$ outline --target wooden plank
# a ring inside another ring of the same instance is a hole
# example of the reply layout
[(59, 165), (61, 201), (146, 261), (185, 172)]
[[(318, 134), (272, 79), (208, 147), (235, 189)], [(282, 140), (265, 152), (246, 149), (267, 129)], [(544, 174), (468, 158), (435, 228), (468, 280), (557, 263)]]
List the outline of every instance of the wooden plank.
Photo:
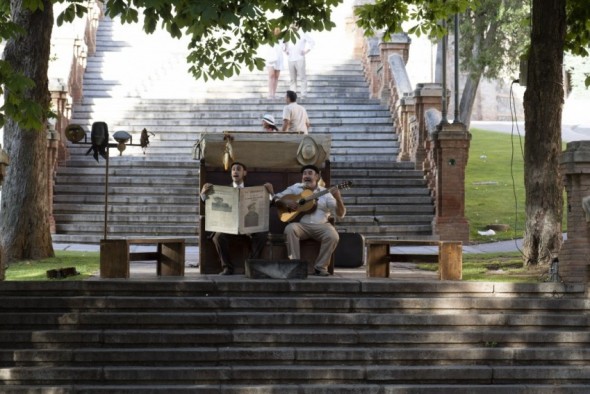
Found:
[(159, 257), (157, 271), (158, 276), (184, 276), (185, 266), (185, 241), (183, 239), (170, 242), (161, 242), (158, 246), (158, 253)]
[(367, 246), (367, 277), (380, 277), (385, 278), (389, 277), (390, 273), (389, 250), (389, 245), (381, 243), (368, 243)]
[(439, 280), (462, 280), (462, 242), (458, 241), (446, 241), (441, 243), (439, 255)]
[(104, 240), (104, 239), (100, 241), (100, 278), (129, 278), (129, 246), (126, 240), (122, 239), (110, 239)]

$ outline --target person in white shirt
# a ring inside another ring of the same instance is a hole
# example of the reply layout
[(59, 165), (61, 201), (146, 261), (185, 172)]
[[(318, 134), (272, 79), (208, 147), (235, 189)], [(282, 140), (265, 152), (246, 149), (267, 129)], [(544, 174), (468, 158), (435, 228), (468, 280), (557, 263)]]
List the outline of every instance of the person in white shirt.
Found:
[(286, 132), (298, 132), (308, 134), (311, 125), (305, 108), (297, 103), (297, 94), (293, 91), (290, 90), (286, 92), (286, 101), (287, 105), (283, 108), (283, 123), (281, 131)]
[[(346, 211), (339, 189), (320, 195), (315, 202), (315, 208), (304, 212), (300, 212), (300, 221), (289, 223), (283, 232), (286, 236), (289, 259), (300, 259), (300, 240), (311, 238), (321, 242), (319, 254), (314, 264), (314, 274), (320, 276), (329, 276), (328, 268), (331, 256), (335, 250), (339, 240), (339, 235), (335, 228), (328, 220), (330, 216), (345, 217)], [(320, 170), (314, 165), (306, 165), (301, 168), (302, 182), (289, 186), (285, 191), (273, 195), (273, 203), (280, 209), (287, 209), (295, 212), (300, 206), (295, 198), (282, 198), (286, 196), (298, 196), (305, 190), (309, 190), (315, 193), (325, 190), (325, 188), (317, 185), (320, 179)]]
[(285, 51), (288, 56), (288, 62), (290, 78), (290, 90), (297, 91), (297, 80), (300, 79), (301, 83), (300, 97), (304, 97), (307, 93), (306, 57), (306, 55), (315, 47), (315, 42), (309, 34), (301, 31), (297, 26), (292, 26), (293, 30), (298, 32), (299, 37), (295, 43), (289, 41), (285, 43)]
[[(215, 232), (211, 238), (218, 253), (222, 268), (220, 275), (232, 275), (234, 270), (230, 257), (230, 242), (233, 237), (239, 237), (245, 235), (237, 235)], [(260, 232), (246, 235), (250, 237), (251, 251), (249, 258), (254, 259), (259, 258), (268, 237), (268, 232)], [(241, 188), (245, 187), (244, 182), (247, 172), (246, 166), (239, 162), (233, 162), (231, 168), (232, 186), (235, 188)], [(214, 185), (210, 183), (205, 183), (201, 190), (200, 197), (204, 202), (207, 198), (209, 193), (213, 191)], [(264, 186), (271, 195), (273, 191), (271, 183), (265, 183)]]

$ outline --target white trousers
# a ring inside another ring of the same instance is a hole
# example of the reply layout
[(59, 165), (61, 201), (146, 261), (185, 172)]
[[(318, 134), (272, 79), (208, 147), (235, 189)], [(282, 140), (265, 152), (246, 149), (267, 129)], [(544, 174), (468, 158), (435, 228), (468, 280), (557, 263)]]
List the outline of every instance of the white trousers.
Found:
[(288, 253), (290, 259), (300, 259), (300, 245), (299, 241), (311, 238), (320, 242), (321, 244), (319, 253), (314, 265), (317, 270), (326, 271), (329, 265), (331, 256), (336, 249), (339, 239), (338, 233), (334, 226), (329, 223), (321, 224), (313, 224), (296, 222), (288, 224), (284, 231), (286, 237)]
[[(290, 85), (290, 90), (294, 91), (300, 96), (305, 96), (307, 93), (307, 87), (306, 64), (305, 57), (303, 57), (297, 61), (289, 61)], [(301, 90), (298, 93), (297, 86), (298, 78), (301, 83)]]

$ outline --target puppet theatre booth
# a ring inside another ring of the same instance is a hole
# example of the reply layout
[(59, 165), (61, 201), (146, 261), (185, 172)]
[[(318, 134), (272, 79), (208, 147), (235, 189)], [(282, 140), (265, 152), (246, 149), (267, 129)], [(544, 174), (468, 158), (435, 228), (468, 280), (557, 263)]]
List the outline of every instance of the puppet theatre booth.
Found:
[[(203, 133), (199, 141), (195, 146), (194, 158), (200, 161), (200, 191), (205, 183), (224, 186), (231, 185), (231, 163), (236, 162), (242, 163), (248, 168), (245, 183), (247, 190), (252, 186), (261, 186), (267, 182), (272, 184), (275, 193), (282, 191), (294, 183), (301, 182), (301, 166), (309, 164), (315, 165), (320, 169), (322, 179), (325, 185), (330, 185), (330, 164), (329, 159), (331, 144), (331, 134), (319, 134), (307, 135), (296, 133), (240, 132), (225, 132), (223, 133)], [(200, 223), (199, 244), (200, 274), (219, 274), (222, 268), (212, 237), (211, 224), (222, 222), (224, 226), (234, 226), (232, 234), (238, 232), (254, 202), (246, 196), (242, 202), (239, 196), (229, 202), (228, 198), (208, 199), (210, 205), (206, 210), (206, 203), (200, 199)], [(262, 259), (280, 262), (288, 259), (287, 251), (283, 231), (288, 223), (280, 219), (280, 213), (270, 202), (267, 193), (260, 203), (266, 204), (266, 215), (259, 222), (267, 221), (269, 235), (260, 257)], [(230, 256), (235, 274), (245, 274), (245, 262), (250, 253), (250, 239), (246, 234), (240, 234), (232, 239), (230, 246)], [(307, 273), (313, 273), (315, 260), (319, 252), (320, 242), (313, 240), (302, 240), (301, 245), (301, 260), (307, 262)], [(217, 204), (214, 216), (221, 212), (231, 209), (237, 217), (227, 216), (222, 220), (216, 217), (207, 218), (207, 209), (211, 215), (213, 204)], [(333, 273), (333, 256), (328, 272)]]

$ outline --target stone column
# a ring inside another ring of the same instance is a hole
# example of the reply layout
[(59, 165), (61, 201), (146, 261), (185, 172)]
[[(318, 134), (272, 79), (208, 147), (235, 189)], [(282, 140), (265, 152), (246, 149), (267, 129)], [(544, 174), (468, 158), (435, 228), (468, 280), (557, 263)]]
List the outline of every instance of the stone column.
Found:
[(465, 215), (465, 169), (467, 164), (471, 135), (464, 125), (460, 123), (446, 124), (439, 125), (439, 131), (431, 136), (433, 145), (434, 171), (436, 180), (435, 207), (435, 215), (433, 226), (435, 232), (441, 240), (456, 241), (461, 241), (465, 244), (469, 242), (469, 224)]
[(369, 85), (369, 98), (378, 98), (378, 95), (381, 90), (381, 82), (380, 71), (381, 65), (379, 53), (379, 39), (375, 37), (367, 38), (366, 42), (363, 60), (365, 78)]
[(405, 93), (403, 97), (400, 99), (399, 124), (399, 129), (397, 130), (398, 138), (400, 139), (399, 143), (400, 149), (398, 155), (398, 161), (411, 161), (410, 150), (410, 123), (415, 114), (415, 97), (410, 93)]
[(414, 92), (415, 106), (415, 114), (418, 124), (417, 135), (410, 137), (410, 157), (416, 164), (416, 169), (423, 169), (423, 163), (427, 156), (424, 144), (428, 137), (428, 132), (425, 123), (425, 113), (428, 109), (433, 108), (441, 111), (442, 105), (442, 88), (440, 84), (430, 83), (421, 83), (416, 85)]
[(590, 196), (590, 141), (578, 141), (568, 143), (566, 150), (562, 153), (560, 161), (560, 171), (564, 179), (565, 188), (567, 193), (567, 237), (559, 253), (559, 273), (563, 281), (567, 283), (588, 283), (588, 269), (590, 262), (590, 212), (585, 211), (583, 205), (583, 199)]
[(53, 125), (48, 127), (47, 134), (47, 170), (46, 174), (48, 182), (47, 199), (48, 197), (48, 211), (50, 227), (50, 231), (53, 235), (56, 231), (55, 221), (53, 213), (53, 196), (54, 182), (60, 138), (58, 132), (54, 129)]
[(380, 100), (385, 103), (389, 101), (390, 94), (389, 89), (389, 85), (391, 78), (391, 71), (389, 61), (390, 54), (399, 54), (403, 59), (405, 64), (407, 63), (409, 55), (409, 49), (411, 40), (406, 33), (398, 33), (391, 36), (391, 40), (387, 42), (381, 41), (379, 44), (380, 60), (382, 67), (381, 73), (382, 77), (381, 90), (379, 93)]

